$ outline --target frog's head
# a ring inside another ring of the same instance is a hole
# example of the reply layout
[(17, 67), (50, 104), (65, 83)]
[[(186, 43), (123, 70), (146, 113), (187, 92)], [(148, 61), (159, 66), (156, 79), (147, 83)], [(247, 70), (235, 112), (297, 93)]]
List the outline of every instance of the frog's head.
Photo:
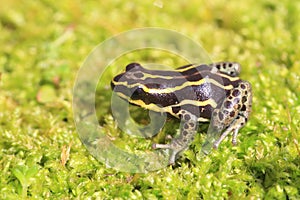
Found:
[(114, 91), (115, 92), (120, 96), (127, 99), (129, 98), (132, 99), (139, 99), (144, 96), (147, 95), (145, 91), (143, 89), (146, 83), (145, 84), (144, 73), (146, 69), (145, 69), (138, 63), (131, 63), (126, 66), (126, 71), (114, 77), (112, 81), (111, 82), (111, 86)]

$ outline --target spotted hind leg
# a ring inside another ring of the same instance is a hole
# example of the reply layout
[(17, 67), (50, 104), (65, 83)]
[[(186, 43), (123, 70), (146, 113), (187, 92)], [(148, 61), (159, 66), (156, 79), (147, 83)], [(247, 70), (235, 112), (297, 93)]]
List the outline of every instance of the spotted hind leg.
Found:
[[(251, 111), (252, 99), (251, 84), (243, 80), (238, 86), (238, 87), (231, 90), (229, 95), (223, 102), (220, 108), (214, 110), (212, 115), (211, 124), (207, 134), (213, 137), (217, 136), (218, 137), (216, 141), (215, 140), (212, 147), (217, 148), (220, 144), (229, 134), (233, 132), (232, 140), (232, 144), (236, 145), (238, 132), (245, 125), (249, 117)], [(208, 149), (203, 146), (204, 151), (202, 151), (206, 154), (208, 153), (204, 152)]]

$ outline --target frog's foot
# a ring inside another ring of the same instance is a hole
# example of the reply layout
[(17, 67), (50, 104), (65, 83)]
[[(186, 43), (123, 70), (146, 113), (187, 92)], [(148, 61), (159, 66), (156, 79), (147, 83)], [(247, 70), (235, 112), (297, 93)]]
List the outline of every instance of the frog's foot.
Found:
[(230, 76), (234, 77), (238, 76), (241, 70), (241, 67), (239, 63), (233, 62), (216, 62), (218, 63), (213, 63), (209, 65), (212, 67), (212, 72), (216, 72), (220, 71), (221, 72), (229, 75)]
[(217, 149), (221, 142), (232, 132), (233, 132), (232, 139), (232, 144), (235, 145), (237, 144), (237, 137), (239, 129), (241, 129), (243, 127), (247, 120), (246, 119), (244, 116), (237, 116), (237, 118), (232, 123), (221, 135), (214, 143), (213, 146), (214, 149)]
[(232, 140), (232, 144), (235, 145), (237, 144), (237, 138), (238, 132), (246, 123), (248, 119), (249, 115), (251, 111), (252, 97), (251, 86), (247, 81), (242, 81), (238, 86), (230, 91), (230, 95), (225, 99), (219, 109), (215, 109), (212, 115), (211, 125), (212, 127), (212, 133), (208, 132), (208, 134), (212, 134), (216, 132), (220, 133), (225, 127), (225, 131), (221, 135), (213, 144), (213, 147), (216, 149), (225, 138), (232, 132), (233, 132)]
[(176, 162), (175, 161), (180, 153), (181, 152), (187, 148), (184, 144), (180, 144), (175, 141), (177, 139), (174, 139), (170, 142), (172, 143), (166, 144), (153, 144), (152, 147), (154, 149), (170, 149), (172, 151), (169, 159), (169, 164), (172, 165)]
[(181, 127), (181, 132), (178, 138), (173, 138), (169, 144), (153, 144), (152, 147), (154, 149), (170, 149), (172, 152), (169, 159), (169, 164), (174, 164), (176, 159), (180, 153), (181, 152), (186, 149), (194, 138), (195, 132), (196, 134), (197, 122), (197, 118), (189, 112), (184, 110), (183, 109), (180, 113), (181, 118), (183, 121), (183, 123)]

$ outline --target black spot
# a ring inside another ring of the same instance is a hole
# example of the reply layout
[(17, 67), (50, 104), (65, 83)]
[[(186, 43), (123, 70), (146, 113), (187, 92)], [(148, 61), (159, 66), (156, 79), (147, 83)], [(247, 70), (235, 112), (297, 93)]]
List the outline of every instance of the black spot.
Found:
[(186, 135), (187, 137), (188, 133), (187, 131), (183, 131), (182, 133), (185, 137)]
[(244, 126), (244, 123), (243, 122), (239, 125)]
[(241, 84), (240, 86), (243, 90), (244, 89), (246, 88), (245, 84)]
[(220, 111), (218, 115), (220, 120), (222, 121), (224, 118), (223, 114), (222, 114)]
[(234, 117), (235, 115), (235, 111), (231, 111), (230, 113), (230, 117)]
[(172, 107), (172, 111), (175, 115), (176, 114), (180, 111), (180, 107)]
[(234, 97), (238, 97), (236, 96), (240, 95), (240, 91), (238, 89), (234, 89), (236, 90), (233, 90), (232, 94)]
[(232, 67), (232, 63), (229, 63), (229, 67)]
[(243, 97), (242, 98), (242, 103), (245, 103), (247, 101), (247, 97), (245, 96)]
[(230, 75), (234, 75), (234, 72), (232, 71), (231, 70)]
[(186, 143), (187, 141), (187, 139), (183, 139), (183, 142)]
[(246, 105), (243, 105), (241, 109), (241, 111), (246, 111)]
[(194, 127), (195, 126), (194, 123), (189, 123), (189, 124), (190, 127)]
[(223, 63), (223, 67), (225, 70), (226, 66), (226, 63)]
[(231, 100), (234, 98), (231, 96), (229, 96), (228, 99)]
[(217, 112), (213, 112), (213, 113), (214, 118), (217, 114)]
[(225, 110), (223, 110), (223, 114), (226, 115), (230, 114), (229, 113), (229, 111)]
[(232, 102), (230, 101), (225, 101), (224, 103), (224, 107), (228, 109), (232, 107)]
[(189, 125), (187, 124), (185, 124), (184, 127), (184, 129), (189, 129)]
[(217, 69), (220, 69), (220, 64), (218, 64), (216, 65)]
[(189, 120), (192, 118), (188, 115), (184, 115), (184, 120), (188, 121)]

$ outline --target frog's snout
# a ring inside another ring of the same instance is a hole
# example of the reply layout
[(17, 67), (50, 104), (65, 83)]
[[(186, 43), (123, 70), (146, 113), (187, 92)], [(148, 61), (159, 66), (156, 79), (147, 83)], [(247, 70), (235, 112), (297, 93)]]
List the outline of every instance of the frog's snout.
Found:
[(111, 82), (111, 87), (113, 91), (116, 85), (115, 83), (118, 83), (123, 76), (125, 74), (123, 73), (121, 74), (120, 74), (114, 77), (112, 81)]

